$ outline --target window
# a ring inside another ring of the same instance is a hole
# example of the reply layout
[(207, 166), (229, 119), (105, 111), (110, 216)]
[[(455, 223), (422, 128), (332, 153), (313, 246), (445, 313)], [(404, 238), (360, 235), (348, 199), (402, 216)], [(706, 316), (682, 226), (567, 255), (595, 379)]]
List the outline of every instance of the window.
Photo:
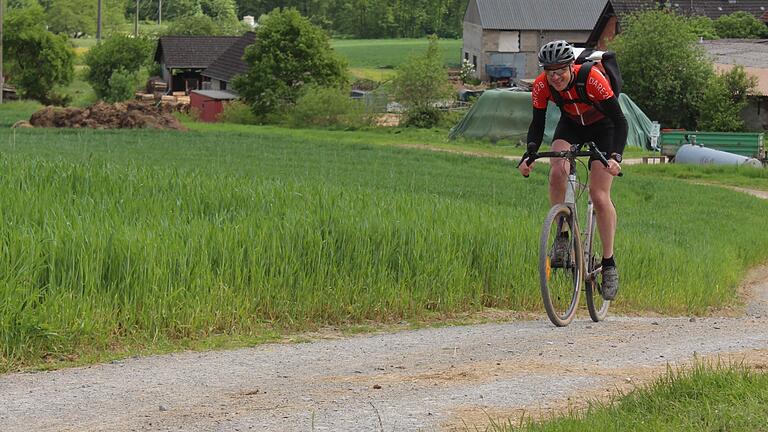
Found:
[(464, 54), (464, 59), (468, 61), (469, 59), (469, 54), (470, 53), (466, 52)]
[(472, 57), (472, 62), (475, 69), (476, 71), (477, 69), (477, 58), (474, 54)]

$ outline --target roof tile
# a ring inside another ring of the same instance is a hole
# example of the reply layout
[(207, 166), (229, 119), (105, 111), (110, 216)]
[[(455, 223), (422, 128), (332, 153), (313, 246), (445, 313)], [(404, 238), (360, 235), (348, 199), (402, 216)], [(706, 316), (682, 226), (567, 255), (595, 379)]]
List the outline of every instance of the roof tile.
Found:
[(214, 60), (207, 69), (202, 72), (203, 76), (228, 82), (236, 75), (245, 73), (249, 68), (242, 58), (244, 54), (246, 47), (254, 43), (256, 39), (255, 32), (247, 32), (236, 41), (230, 45), (230, 47)]
[(167, 68), (197, 68), (202, 69), (206, 68), (235, 42), (241, 38), (238, 36), (164, 36), (159, 39), (155, 54), (155, 61), (159, 62), (163, 60)]
[(486, 29), (513, 30), (592, 30), (608, 0), (582, 0), (578, 1), (566, 0), (476, 0), (479, 11), (481, 26)]

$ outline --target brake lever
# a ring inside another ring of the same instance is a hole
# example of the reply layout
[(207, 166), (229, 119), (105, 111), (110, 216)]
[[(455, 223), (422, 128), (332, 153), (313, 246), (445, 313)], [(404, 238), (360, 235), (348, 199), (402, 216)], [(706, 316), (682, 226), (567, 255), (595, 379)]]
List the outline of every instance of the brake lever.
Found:
[[(590, 143), (590, 147), (593, 151), (593, 152), (597, 154), (601, 163), (607, 168), (609, 164), (603, 152), (599, 151), (594, 143)], [(617, 176), (619, 177), (623, 177), (623, 172), (620, 171)]]

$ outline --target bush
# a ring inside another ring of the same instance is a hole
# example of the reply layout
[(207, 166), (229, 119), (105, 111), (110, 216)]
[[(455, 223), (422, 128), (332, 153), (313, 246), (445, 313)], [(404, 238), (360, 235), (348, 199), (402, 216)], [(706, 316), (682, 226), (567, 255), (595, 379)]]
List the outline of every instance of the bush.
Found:
[(442, 114), (437, 108), (426, 105), (424, 106), (419, 106), (411, 107), (405, 114), (403, 121), (403, 125), (407, 127), (426, 128), (432, 128), (438, 126), (441, 120)]
[(430, 128), (435, 126), (440, 122), (441, 112), (431, 105), (441, 100), (452, 97), (452, 91), (448, 79), (448, 73), (439, 50), (437, 38), (431, 35), (429, 44), (425, 52), (412, 56), (398, 67), (396, 76), (393, 83), (394, 91), (396, 100), (406, 106), (406, 115), (403, 123), (408, 126)]
[(462, 82), (466, 84), (467, 83), (473, 83), (478, 80), (475, 76), (476, 71), (473, 64), (469, 60), (465, 59), (462, 62), (460, 71), (459, 76)]
[(85, 63), (88, 67), (86, 74), (86, 79), (91, 85), (99, 98), (106, 99), (110, 93), (110, 81), (115, 71), (121, 69), (127, 72), (136, 73), (143, 67), (149, 64), (154, 43), (153, 41), (141, 37), (135, 38), (124, 35), (115, 35), (92, 48), (85, 56)]
[(114, 71), (109, 79), (107, 92), (104, 96), (104, 100), (108, 102), (120, 102), (132, 99), (139, 83), (136, 72), (129, 72), (122, 68), (121, 68)]
[(314, 86), (307, 89), (297, 102), (290, 115), (290, 125), (294, 127), (337, 127), (355, 129), (371, 124), (370, 116), (366, 113), (364, 102), (351, 99), (346, 91), (331, 87), (320, 87)]
[(235, 100), (224, 104), (224, 108), (217, 119), (222, 123), (247, 124), (254, 124), (258, 123), (256, 116), (252, 112), (249, 105), (239, 100)]
[(768, 27), (754, 16), (751, 14), (743, 11), (739, 11), (728, 15), (723, 15), (714, 21), (714, 26), (719, 37), (724, 38), (753, 38), (768, 37)]
[(721, 75), (714, 75), (710, 81), (704, 93), (698, 125), (698, 130), (730, 132), (744, 131), (744, 121), (740, 113), (747, 104), (747, 94), (754, 90), (757, 84), (756, 78), (748, 76), (741, 65)]
[(708, 40), (714, 40), (719, 38), (719, 37), (715, 28), (714, 22), (711, 18), (703, 16), (693, 16), (688, 18), (688, 23), (694, 34), (698, 37)]

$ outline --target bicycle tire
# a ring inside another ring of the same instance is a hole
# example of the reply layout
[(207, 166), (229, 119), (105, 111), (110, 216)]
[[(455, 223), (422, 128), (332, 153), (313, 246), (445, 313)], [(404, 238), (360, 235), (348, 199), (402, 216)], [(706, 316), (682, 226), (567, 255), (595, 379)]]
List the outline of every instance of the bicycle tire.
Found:
[[(601, 292), (602, 280), (602, 274), (596, 274), (593, 280), (585, 280), (585, 292), (587, 307), (591, 319), (595, 322), (603, 321), (607, 315), (610, 301), (603, 299)], [(585, 248), (586, 272), (587, 275), (591, 274), (593, 270), (601, 265), (602, 246), (596, 224), (596, 214), (593, 212), (591, 219), (591, 233), (586, 240)]]
[[(551, 322), (558, 327), (567, 326), (574, 318), (578, 305), (581, 288), (583, 265), (583, 251), (577, 227), (571, 210), (566, 204), (557, 204), (551, 208), (543, 224), (540, 240), (539, 269), (541, 294), (546, 312)], [(570, 253), (566, 260), (567, 264), (557, 268), (552, 266), (550, 255), (557, 235), (562, 229), (563, 223), (568, 224)]]

